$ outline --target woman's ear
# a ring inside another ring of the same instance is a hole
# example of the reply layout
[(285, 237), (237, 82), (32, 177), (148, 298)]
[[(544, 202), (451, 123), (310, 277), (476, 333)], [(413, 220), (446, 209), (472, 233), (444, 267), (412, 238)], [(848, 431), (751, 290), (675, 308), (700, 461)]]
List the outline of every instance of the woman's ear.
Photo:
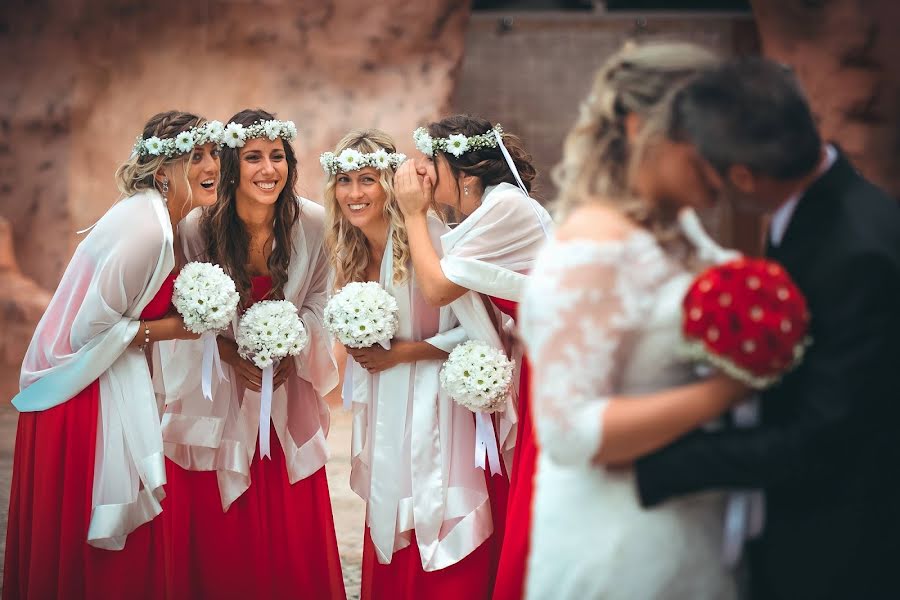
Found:
[(643, 125), (643, 120), (637, 113), (629, 112), (625, 117), (625, 121), (624, 121), (627, 140), (629, 145), (633, 145), (636, 141)]

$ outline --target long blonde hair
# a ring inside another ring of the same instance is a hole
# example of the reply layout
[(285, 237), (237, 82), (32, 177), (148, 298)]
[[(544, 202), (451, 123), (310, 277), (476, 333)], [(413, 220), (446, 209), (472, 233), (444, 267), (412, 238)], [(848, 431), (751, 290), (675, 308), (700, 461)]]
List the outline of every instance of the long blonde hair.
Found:
[(635, 197), (629, 190), (629, 175), (634, 148), (629, 143), (626, 125), (627, 116), (632, 113), (644, 121), (672, 90), (703, 70), (719, 63), (717, 56), (706, 48), (687, 42), (658, 41), (638, 44), (630, 42), (609, 58), (597, 74), (590, 92), (581, 105), (579, 118), (565, 139), (562, 162), (554, 168), (553, 175), (559, 194), (555, 209), (560, 220), (580, 204), (599, 199), (612, 203), (627, 216), (661, 236), (671, 223), (671, 215), (659, 216), (646, 201)]
[[(188, 176), (188, 163), (191, 153), (170, 158), (162, 154), (155, 156), (135, 153), (118, 168), (115, 174), (117, 186), (124, 198), (148, 189), (157, 189), (161, 192), (155, 179), (156, 173), (165, 166), (180, 164), (185, 189), (187, 193), (187, 207), (192, 205), (192, 192)], [(154, 136), (167, 139), (176, 137), (180, 133), (205, 123), (206, 119), (187, 112), (173, 110), (154, 115), (146, 123), (142, 132), (142, 138), (146, 140)]]
[[(326, 214), (326, 229), (325, 244), (334, 274), (333, 288), (337, 290), (350, 282), (365, 280), (365, 271), (372, 257), (366, 237), (361, 230), (351, 224), (344, 216), (336, 199), (335, 188), (338, 174), (329, 176), (325, 184), (324, 195)], [(410, 254), (406, 227), (395, 196), (393, 185), (394, 169), (379, 169), (380, 183), (386, 195), (383, 214), (390, 227), (393, 252), (393, 282), (400, 285), (408, 279)], [(378, 129), (352, 130), (340, 140), (334, 150), (335, 155), (349, 148), (365, 153), (373, 153), (382, 148), (389, 153), (397, 152), (393, 137)]]

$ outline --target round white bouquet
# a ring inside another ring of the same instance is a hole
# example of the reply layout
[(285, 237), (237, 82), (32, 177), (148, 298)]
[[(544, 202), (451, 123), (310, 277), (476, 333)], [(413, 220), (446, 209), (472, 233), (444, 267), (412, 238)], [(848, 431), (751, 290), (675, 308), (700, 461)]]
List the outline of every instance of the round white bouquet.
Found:
[(239, 298), (234, 282), (219, 265), (202, 262), (190, 262), (182, 268), (174, 283), (173, 304), (183, 319), (186, 329), (197, 334), (224, 329), (230, 324), (238, 306)]
[(287, 356), (299, 354), (309, 341), (308, 334), (298, 315), (296, 305), (286, 300), (268, 300), (255, 303), (245, 312), (240, 321), (236, 339), (240, 356), (253, 362), (258, 368), (263, 369), (274, 366), (274, 362)]
[(346, 346), (354, 348), (367, 348), (377, 344), (385, 345), (396, 333), (399, 327), (399, 308), (395, 299), (378, 282), (351, 282), (342, 288), (328, 300), (324, 310), (324, 324), (327, 330)]
[(490, 413), (499, 412), (504, 409), (506, 397), (511, 386), (515, 365), (503, 352), (480, 341), (468, 341), (455, 347), (446, 360), (440, 372), (440, 382), (448, 394), (459, 404), (476, 413)]

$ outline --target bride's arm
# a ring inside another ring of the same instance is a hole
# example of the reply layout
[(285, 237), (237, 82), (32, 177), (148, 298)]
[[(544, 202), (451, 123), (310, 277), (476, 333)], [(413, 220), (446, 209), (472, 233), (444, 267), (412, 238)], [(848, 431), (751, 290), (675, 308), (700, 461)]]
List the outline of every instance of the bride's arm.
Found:
[(602, 433), (601, 444), (593, 460), (596, 464), (606, 465), (627, 463), (667, 445), (684, 434), (719, 416), (749, 393), (746, 387), (727, 376), (717, 375), (705, 381), (644, 395), (625, 397), (616, 397), (609, 399), (601, 415), (600, 429)]

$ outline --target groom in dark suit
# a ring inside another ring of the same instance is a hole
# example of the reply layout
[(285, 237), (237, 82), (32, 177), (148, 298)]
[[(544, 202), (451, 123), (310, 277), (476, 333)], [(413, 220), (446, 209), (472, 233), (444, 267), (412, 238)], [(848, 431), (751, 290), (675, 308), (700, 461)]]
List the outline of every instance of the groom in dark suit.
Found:
[(900, 598), (900, 204), (862, 177), (839, 150), (821, 141), (805, 98), (788, 69), (762, 58), (730, 61), (694, 80), (674, 94), (666, 109), (668, 139), (692, 145), (702, 158), (710, 181), (734, 200), (738, 209), (771, 214), (766, 255), (782, 263), (806, 296), (810, 308), (812, 344), (801, 366), (763, 394), (761, 424), (756, 428), (696, 432), (636, 462), (638, 489), (643, 506), (652, 507), (671, 497), (712, 489), (764, 489), (766, 500), (765, 526), (761, 537), (748, 545), (752, 598), (766, 600)]

